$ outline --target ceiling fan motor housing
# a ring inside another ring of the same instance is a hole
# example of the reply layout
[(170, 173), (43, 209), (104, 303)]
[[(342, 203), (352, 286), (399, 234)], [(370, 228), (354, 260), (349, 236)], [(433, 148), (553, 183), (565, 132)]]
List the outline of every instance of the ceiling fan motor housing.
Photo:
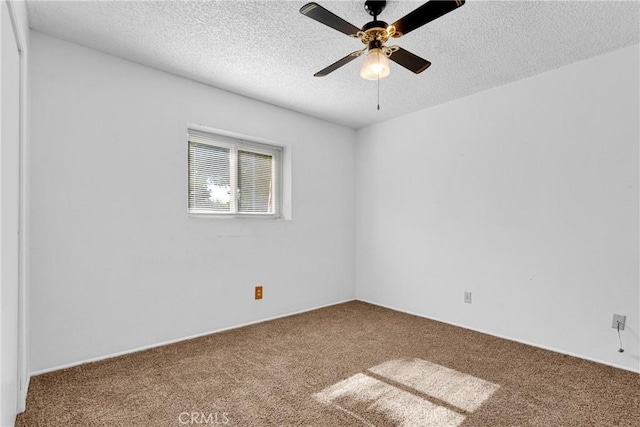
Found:
[(362, 31), (367, 31), (371, 29), (376, 29), (385, 30), (388, 26), (387, 22), (375, 20), (365, 24), (362, 29)]

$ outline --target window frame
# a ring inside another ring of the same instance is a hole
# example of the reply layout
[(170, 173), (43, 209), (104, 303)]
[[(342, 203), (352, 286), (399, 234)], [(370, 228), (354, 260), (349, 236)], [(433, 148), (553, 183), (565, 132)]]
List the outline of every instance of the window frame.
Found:
[[(283, 147), (278, 145), (259, 142), (227, 135), (188, 128), (187, 141), (187, 211), (190, 216), (218, 218), (263, 219), (282, 219), (283, 195)], [(191, 180), (190, 172), (191, 166), (189, 156), (190, 147), (192, 143), (224, 148), (229, 150), (230, 181), (231, 193), (238, 194), (238, 151), (242, 151), (259, 154), (272, 156), (272, 179), (274, 183), (272, 188), (273, 206), (273, 213), (249, 212), (238, 212), (238, 197), (231, 197), (229, 212), (213, 211), (198, 209), (192, 209), (189, 204)]]

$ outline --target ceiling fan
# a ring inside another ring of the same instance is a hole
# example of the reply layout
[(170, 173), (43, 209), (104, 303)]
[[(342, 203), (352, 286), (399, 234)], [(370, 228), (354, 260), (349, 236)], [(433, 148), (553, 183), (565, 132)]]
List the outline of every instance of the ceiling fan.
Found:
[(390, 25), (377, 19), (378, 15), (384, 10), (387, 2), (367, 0), (364, 6), (365, 10), (373, 17), (373, 21), (366, 24), (360, 29), (334, 14), (318, 4), (313, 2), (306, 4), (300, 9), (300, 13), (341, 32), (351, 37), (359, 38), (366, 47), (351, 53), (315, 74), (316, 77), (323, 77), (352, 61), (366, 52), (367, 55), (360, 72), (361, 77), (370, 80), (378, 80), (389, 75), (389, 59), (417, 74), (422, 72), (430, 66), (430, 62), (396, 45), (388, 46), (384, 44), (391, 38), (398, 38), (456, 9), (464, 4), (466, 0), (431, 0), (424, 4)]

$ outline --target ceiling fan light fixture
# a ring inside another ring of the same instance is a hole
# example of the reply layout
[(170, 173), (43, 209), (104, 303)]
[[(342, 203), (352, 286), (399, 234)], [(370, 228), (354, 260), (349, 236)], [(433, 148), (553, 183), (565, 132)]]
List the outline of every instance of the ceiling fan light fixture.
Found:
[(365, 79), (370, 80), (377, 80), (388, 76), (390, 72), (389, 62), (387, 57), (380, 48), (371, 48), (368, 52), (360, 71), (360, 76)]

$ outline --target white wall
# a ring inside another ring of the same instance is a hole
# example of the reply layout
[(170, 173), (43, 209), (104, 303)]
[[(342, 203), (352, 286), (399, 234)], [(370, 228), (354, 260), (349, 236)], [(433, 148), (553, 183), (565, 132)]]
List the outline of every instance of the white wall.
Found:
[(26, 80), (24, 67), (28, 41), (28, 28), (25, 3), (1, 1), (0, 6), (0, 32), (2, 42), (0, 46), (1, 65), (0, 70), (0, 129), (1, 139), (0, 162), (0, 255), (0, 399), (0, 426), (12, 426), (17, 412), (24, 408), (24, 393), (26, 382), (25, 367), (23, 363), (24, 349), (23, 344), (24, 324), (20, 321), (24, 314), (21, 281), (21, 245), (19, 233), (22, 213), (20, 200), (21, 190), (21, 153), (25, 139), (23, 128), (26, 109), (23, 96), (25, 92), (22, 82)]
[[(355, 131), (179, 78), (32, 31), (30, 58), (30, 153), (29, 164), (31, 224), (30, 347), (33, 373), (145, 346), (350, 299), (355, 297), (354, 197)], [(290, 145), (293, 162), (293, 221), (212, 219), (189, 217), (186, 209), (187, 185), (186, 128), (188, 121)], [(253, 300), (253, 286), (264, 284), (264, 300)]]
[[(639, 367), (639, 206), (638, 188), (639, 98), (638, 45), (376, 125), (358, 130), (356, 193), (357, 298), (637, 371)], [(611, 324), (613, 312), (627, 315), (627, 329), (622, 333), (626, 351), (618, 354), (618, 338)], [(463, 291), (473, 291), (473, 304), (463, 304)]]

